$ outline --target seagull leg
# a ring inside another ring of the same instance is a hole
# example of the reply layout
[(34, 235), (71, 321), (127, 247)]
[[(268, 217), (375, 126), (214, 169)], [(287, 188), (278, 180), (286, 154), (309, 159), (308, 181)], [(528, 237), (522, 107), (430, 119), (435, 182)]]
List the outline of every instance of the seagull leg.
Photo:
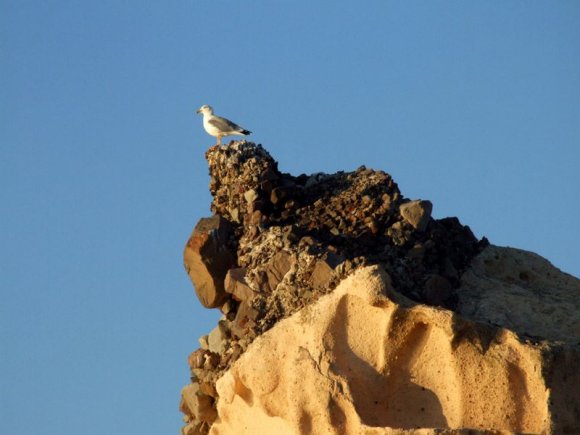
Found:
[(221, 145), (221, 137), (219, 134), (217, 137), (217, 145)]

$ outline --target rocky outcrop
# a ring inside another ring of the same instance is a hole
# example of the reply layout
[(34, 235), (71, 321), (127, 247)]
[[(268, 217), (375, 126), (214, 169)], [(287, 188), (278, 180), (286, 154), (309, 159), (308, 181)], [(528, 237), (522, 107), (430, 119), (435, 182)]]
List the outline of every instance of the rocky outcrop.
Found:
[(458, 319), (452, 312), (414, 303), (401, 297), (397, 304), (388, 276), (376, 266), (358, 270), (339, 285), (335, 291), (278, 324), (256, 340), (248, 350), (217, 383), (219, 417), (211, 433), (255, 434), (260, 433), (292, 434), (313, 433), (389, 433), (391, 428), (410, 430), (418, 427), (426, 429), (471, 428), (482, 430), (506, 430), (528, 433), (541, 433), (547, 429), (549, 420), (548, 400), (549, 392), (541, 373), (542, 353), (540, 349), (522, 343), (514, 334), (504, 329), (493, 329)]
[(486, 239), (478, 240), (457, 218), (433, 219), (431, 201), (405, 199), (390, 175), (362, 167), (353, 172), (293, 176), (279, 171), (276, 162), (260, 145), (236, 141), (227, 146), (212, 147), (206, 154), (210, 169), (213, 217), (200, 220), (184, 251), (185, 265), (204, 307), (219, 307), (224, 315), (214, 330), (200, 339), (200, 347), (189, 356), (193, 382), (182, 391), (181, 409), (185, 415), (184, 434), (220, 433), (398, 433), (422, 428), (424, 433), (469, 429), (539, 433), (575, 431), (580, 421), (580, 403), (575, 388), (580, 382), (575, 366), (578, 362), (580, 283), (536, 255), (517, 250), (490, 246)]

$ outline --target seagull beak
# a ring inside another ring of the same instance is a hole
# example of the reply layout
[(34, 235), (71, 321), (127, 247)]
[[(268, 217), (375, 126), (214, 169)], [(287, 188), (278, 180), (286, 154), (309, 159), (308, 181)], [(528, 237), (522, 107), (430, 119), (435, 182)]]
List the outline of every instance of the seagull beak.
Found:
[(201, 109), (199, 109), (195, 112), (199, 114), (200, 112), (201, 114)]

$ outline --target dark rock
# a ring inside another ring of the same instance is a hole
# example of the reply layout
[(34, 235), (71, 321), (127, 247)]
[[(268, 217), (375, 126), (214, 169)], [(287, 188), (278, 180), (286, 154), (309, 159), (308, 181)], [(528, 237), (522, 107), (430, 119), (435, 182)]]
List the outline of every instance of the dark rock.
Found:
[(432, 202), (425, 200), (415, 200), (400, 205), (399, 209), (402, 217), (418, 231), (424, 231), (426, 228), (431, 216), (432, 208)]
[(239, 338), (244, 337), (248, 332), (254, 326), (259, 313), (256, 309), (252, 307), (249, 301), (245, 301), (240, 304), (236, 317), (233, 322), (231, 326), (231, 331), (233, 335)]
[(292, 187), (280, 186), (282, 187), (277, 187), (272, 190), (270, 196), (270, 201), (275, 205), (279, 205), (277, 204), (282, 203), (287, 199), (289, 199), (294, 192), (296, 188)]
[(236, 264), (236, 255), (230, 246), (229, 240), (233, 233), (232, 228), (228, 221), (218, 214), (210, 218), (202, 218), (196, 226), (184, 250), (184, 265), (194, 285), (198, 299), (207, 308), (213, 308), (220, 307), (227, 298), (223, 283), (227, 270)]
[(298, 226), (294, 225), (289, 225), (284, 227), (283, 232), (286, 241), (292, 244), (297, 242), (302, 237), (303, 233), (303, 232)]
[(404, 223), (401, 221), (394, 223), (387, 231), (387, 235), (392, 241), (395, 245), (399, 246), (403, 246), (406, 242), (406, 235), (404, 229)]
[(424, 301), (430, 305), (443, 306), (452, 294), (452, 287), (450, 283), (446, 278), (439, 275), (433, 275), (427, 279), (423, 293)]
[(220, 360), (220, 355), (214, 352), (209, 352), (205, 354), (205, 360), (203, 368), (206, 370), (212, 370), (219, 366)]

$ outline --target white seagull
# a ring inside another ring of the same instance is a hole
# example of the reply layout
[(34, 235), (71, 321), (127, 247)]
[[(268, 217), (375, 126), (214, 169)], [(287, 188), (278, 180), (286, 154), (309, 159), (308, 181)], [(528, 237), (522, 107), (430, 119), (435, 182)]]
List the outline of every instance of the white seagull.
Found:
[(225, 118), (214, 115), (212, 106), (204, 105), (196, 111), (203, 114), (203, 124), (204, 128), (208, 134), (217, 138), (217, 144), (221, 146), (221, 138), (225, 136), (234, 135), (248, 135), (252, 133), (245, 129)]

